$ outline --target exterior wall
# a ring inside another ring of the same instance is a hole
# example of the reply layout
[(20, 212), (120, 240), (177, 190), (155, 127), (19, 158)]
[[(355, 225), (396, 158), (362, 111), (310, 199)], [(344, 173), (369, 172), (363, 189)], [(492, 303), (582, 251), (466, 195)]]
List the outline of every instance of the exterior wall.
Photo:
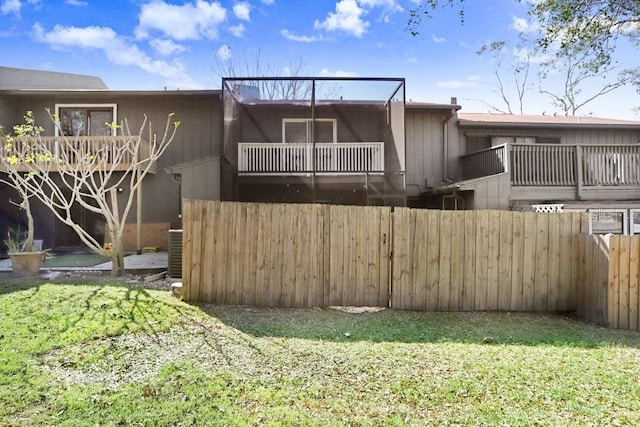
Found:
[(220, 157), (213, 157), (190, 163), (185, 165), (178, 171), (181, 175), (181, 199), (216, 200), (221, 200), (221, 190), (220, 181), (221, 177), (220, 164)]
[[(466, 147), (470, 137), (479, 136), (518, 137), (551, 137), (560, 138), (561, 144), (633, 144), (640, 143), (640, 130), (610, 129), (592, 129), (594, 128), (582, 129), (568, 128), (562, 129), (535, 127), (525, 129), (521, 128), (480, 127), (466, 126), (460, 129)], [(476, 150), (469, 150), (466, 153), (472, 152)]]
[(473, 194), (466, 198), (466, 209), (472, 209), (476, 210), (485, 209), (506, 210), (510, 209), (510, 175), (506, 173), (500, 175), (491, 177), (478, 179), (464, 182), (460, 189), (463, 192), (471, 191)]
[[(458, 175), (458, 159), (461, 153), (461, 146), (458, 141), (458, 133), (454, 120), (446, 121), (449, 115), (447, 111), (421, 111), (409, 110), (406, 115), (406, 176), (408, 196), (415, 196), (426, 191), (430, 188), (438, 187), (449, 179)], [(445, 144), (445, 136), (448, 140)]]
[[(175, 165), (209, 157), (219, 156), (222, 151), (221, 139), (222, 135), (222, 105), (217, 92), (190, 93), (186, 92), (90, 92), (30, 93), (23, 95), (6, 95), (0, 98), (0, 102), (10, 107), (15, 113), (14, 122), (7, 124), (1, 123), (9, 128), (21, 120), (22, 115), (28, 110), (33, 111), (37, 123), (45, 128), (44, 135), (54, 135), (54, 127), (45, 109), (55, 112), (55, 103), (75, 104), (90, 104), (113, 103), (117, 104), (117, 121), (122, 122), (126, 117), (132, 134), (138, 133), (146, 113), (156, 138), (162, 138), (168, 115), (175, 112), (170, 121), (180, 120), (181, 124), (172, 143), (157, 163), (157, 174), (148, 174), (143, 183), (142, 223), (170, 223), (171, 228), (181, 228), (180, 209), (180, 186), (165, 170)], [(41, 218), (40, 222), (51, 229), (62, 226), (51, 218)], [(136, 222), (136, 206), (135, 199), (126, 222)], [(125, 187), (118, 195), (120, 208), (124, 208), (127, 192)], [(49, 243), (53, 243), (53, 238), (48, 236)], [(142, 134), (147, 137), (149, 128)], [(3, 117), (11, 117), (3, 112)]]

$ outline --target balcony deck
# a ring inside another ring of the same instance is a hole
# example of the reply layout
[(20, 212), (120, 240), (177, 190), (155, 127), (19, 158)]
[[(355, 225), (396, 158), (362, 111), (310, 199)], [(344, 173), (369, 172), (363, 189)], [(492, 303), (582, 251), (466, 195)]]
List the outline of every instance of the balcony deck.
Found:
[(518, 198), (531, 199), (627, 199), (640, 197), (640, 145), (574, 145), (542, 144), (505, 144), (460, 157), (464, 180), (509, 173), (512, 192), (518, 191)]
[(320, 175), (344, 175), (384, 173), (384, 142), (341, 142), (337, 143), (318, 143), (314, 145), (305, 143), (238, 143), (238, 175), (285, 176), (307, 175), (313, 173)]
[[(75, 167), (83, 160), (90, 159), (95, 166), (96, 160), (100, 165), (100, 169), (118, 171), (128, 171), (136, 158), (135, 148), (139, 138), (141, 139), (139, 147), (140, 152), (137, 158), (142, 159), (148, 158), (151, 148), (150, 142), (140, 136), (97, 136), (63, 137), (41, 136), (36, 139), (31, 137), (26, 139), (18, 138), (13, 138), (14, 150), (20, 153), (26, 152), (22, 143), (26, 141), (36, 149), (29, 152), (46, 155), (47, 159), (46, 170), (54, 172), (60, 171), (59, 167), (63, 164)], [(7, 157), (6, 138), (0, 138), (0, 171), (6, 171), (5, 161)], [(18, 167), (18, 171), (23, 172), (29, 171), (33, 168), (25, 164)], [(155, 164), (149, 172), (156, 173)]]

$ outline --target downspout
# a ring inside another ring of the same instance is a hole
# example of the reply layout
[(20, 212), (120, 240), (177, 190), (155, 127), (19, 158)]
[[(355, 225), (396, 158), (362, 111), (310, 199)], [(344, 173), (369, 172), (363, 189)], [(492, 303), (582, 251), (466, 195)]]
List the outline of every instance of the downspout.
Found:
[[(448, 154), (449, 146), (449, 134), (448, 125), (450, 121), (456, 114), (456, 108), (452, 107), (449, 113), (442, 123), (443, 129), (443, 176), (444, 180), (449, 182), (453, 181), (449, 176), (449, 171), (448, 164), (449, 158)], [(456, 106), (457, 102), (457, 98), (453, 97), (451, 99), (451, 104)]]

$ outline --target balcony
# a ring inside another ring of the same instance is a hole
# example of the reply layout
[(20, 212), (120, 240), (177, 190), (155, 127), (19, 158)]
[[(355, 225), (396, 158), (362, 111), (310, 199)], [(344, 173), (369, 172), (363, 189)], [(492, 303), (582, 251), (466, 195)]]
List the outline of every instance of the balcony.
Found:
[(580, 145), (536, 144), (509, 144), (495, 147), (460, 157), (464, 180), (509, 173), (512, 191), (516, 190), (526, 198), (536, 198), (551, 199), (555, 198), (576, 199), (635, 198), (640, 197), (640, 145)]
[[(44, 155), (49, 159), (41, 166), (44, 170), (55, 172), (60, 170), (61, 165), (70, 165), (73, 169), (84, 164), (88, 167), (95, 167), (100, 170), (123, 171), (129, 170), (137, 158), (142, 159), (148, 158), (151, 151), (151, 143), (140, 136), (92, 136), (70, 137), (55, 137), (39, 136), (41, 137), (14, 138), (12, 143), (14, 152), (23, 153), (29, 153), (37, 155)], [(7, 155), (6, 148), (6, 138), (0, 138), (0, 171), (6, 170), (5, 163)], [(18, 171), (23, 172), (29, 171), (33, 168), (25, 164), (18, 167)], [(150, 172), (155, 174), (155, 164)]]
[(318, 143), (314, 145), (307, 143), (238, 143), (238, 175), (290, 176), (314, 174), (321, 175), (331, 175), (380, 174), (384, 173), (384, 142), (342, 142), (338, 143)]

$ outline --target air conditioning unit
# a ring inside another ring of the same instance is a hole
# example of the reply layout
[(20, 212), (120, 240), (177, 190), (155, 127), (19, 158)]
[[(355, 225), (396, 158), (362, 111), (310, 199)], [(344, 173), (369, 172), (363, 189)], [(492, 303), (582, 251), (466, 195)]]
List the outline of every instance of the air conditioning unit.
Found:
[(183, 230), (178, 230), (174, 229), (169, 231), (168, 242), (168, 277), (175, 278), (182, 278), (182, 240)]

